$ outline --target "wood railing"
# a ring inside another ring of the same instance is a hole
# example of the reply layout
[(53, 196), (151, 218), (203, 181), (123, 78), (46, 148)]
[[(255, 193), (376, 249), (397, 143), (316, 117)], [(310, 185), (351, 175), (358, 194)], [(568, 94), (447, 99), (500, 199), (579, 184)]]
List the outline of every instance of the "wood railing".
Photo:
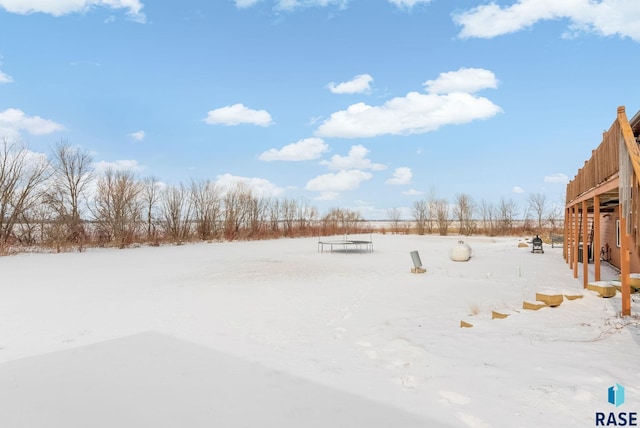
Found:
[(608, 131), (603, 134), (603, 139), (598, 148), (592, 151), (592, 157), (585, 162), (584, 166), (580, 168), (574, 179), (567, 184), (566, 199), (567, 204), (581, 195), (603, 183), (616, 174), (619, 168), (619, 142), (620, 128), (619, 121), (617, 118), (611, 126)]
[(603, 139), (598, 148), (592, 151), (592, 156), (577, 173), (574, 179), (567, 184), (566, 200), (567, 206), (582, 195), (604, 183), (619, 172), (620, 139), (622, 138), (629, 154), (633, 170), (632, 185), (632, 202), (626, 217), (630, 225), (631, 234), (635, 241), (638, 249), (640, 249), (640, 239), (636, 239), (640, 229), (640, 151), (627, 118), (624, 107), (619, 107), (616, 119), (607, 132), (603, 133)]

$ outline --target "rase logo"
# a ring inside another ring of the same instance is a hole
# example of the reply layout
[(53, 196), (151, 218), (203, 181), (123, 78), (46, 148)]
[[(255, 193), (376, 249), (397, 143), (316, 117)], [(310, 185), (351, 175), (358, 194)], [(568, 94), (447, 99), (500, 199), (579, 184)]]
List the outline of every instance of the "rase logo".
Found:
[[(596, 412), (596, 426), (628, 426), (633, 427), (638, 426), (637, 421), (637, 412), (607, 412), (609, 413), (601, 412)], [(625, 400), (625, 389), (622, 385), (615, 383), (617, 384), (608, 388), (608, 402), (616, 407), (616, 408), (624, 404)]]
[(616, 386), (611, 386), (608, 390), (608, 402), (618, 407), (624, 403), (625, 397), (625, 391), (624, 387), (616, 383)]

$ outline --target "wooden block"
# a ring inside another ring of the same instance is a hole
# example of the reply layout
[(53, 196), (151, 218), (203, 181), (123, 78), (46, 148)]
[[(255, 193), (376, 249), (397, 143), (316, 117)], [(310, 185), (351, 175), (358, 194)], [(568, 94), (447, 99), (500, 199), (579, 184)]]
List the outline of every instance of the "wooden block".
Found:
[(547, 306), (545, 302), (533, 301), (534, 302), (528, 301), (524, 301), (523, 304), (523, 309), (534, 310), (538, 310)]
[(617, 291), (615, 286), (611, 285), (610, 281), (594, 281), (596, 282), (591, 282), (587, 284), (587, 289), (597, 292), (601, 296), (599, 297), (607, 298), (615, 296)]
[(414, 268), (416, 267), (412, 268), (411, 269), (411, 273), (419, 274), (420, 273), (425, 273), (426, 271), (426, 269), (421, 267), (419, 268)]
[(511, 314), (499, 313), (501, 312), (492, 311), (492, 319), (502, 319), (506, 318)]
[(463, 328), (469, 328), (473, 327), (473, 324), (466, 322), (461, 320), (460, 323), (460, 327)]
[[(633, 277), (629, 277), (629, 284), (632, 293), (640, 291), (640, 278)], [(612, 283), (610, 284), (615, 286), (618, 291), (621, 291), (621, 280), (613, 280), (608, 282)], [(639, 275), (637, 274), (631, 274), (634, 275)]]
[(584, 296), (581, 294), (575, 294), (565, 293), (564, 296), (569, 300), (574, 300), (582, 298)]
[(548, 306), (553, 307), (559, 306), (563, 301), (563, 295), (561, 294), (541, 292), (536, 292), (536, 300), (543, 302)]

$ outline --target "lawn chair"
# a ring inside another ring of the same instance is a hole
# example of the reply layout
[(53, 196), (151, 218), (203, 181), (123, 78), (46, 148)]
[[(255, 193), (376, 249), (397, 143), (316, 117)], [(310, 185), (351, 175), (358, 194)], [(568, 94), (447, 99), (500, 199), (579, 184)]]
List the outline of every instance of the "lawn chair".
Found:
[(532, 249), (532, 253), (541, 252), (539, 253), (544, 253), (543, 246), (543, 242), (541, 238), (537, 235), (536, 236), (532, 241), (533, 248)]

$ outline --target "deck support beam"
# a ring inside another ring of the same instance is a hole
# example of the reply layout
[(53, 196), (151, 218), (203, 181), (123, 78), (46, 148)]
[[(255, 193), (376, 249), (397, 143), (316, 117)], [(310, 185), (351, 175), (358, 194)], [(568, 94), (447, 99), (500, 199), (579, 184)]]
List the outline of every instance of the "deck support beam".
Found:
[(582, 203), (581, 215), (582, 227), (582, 253), (583, 275), (583, 288), (587, 289), (588, 281), (588, 275), (589, 253), (588, 230), (588, 221), (587, 202), (585, 199)]

